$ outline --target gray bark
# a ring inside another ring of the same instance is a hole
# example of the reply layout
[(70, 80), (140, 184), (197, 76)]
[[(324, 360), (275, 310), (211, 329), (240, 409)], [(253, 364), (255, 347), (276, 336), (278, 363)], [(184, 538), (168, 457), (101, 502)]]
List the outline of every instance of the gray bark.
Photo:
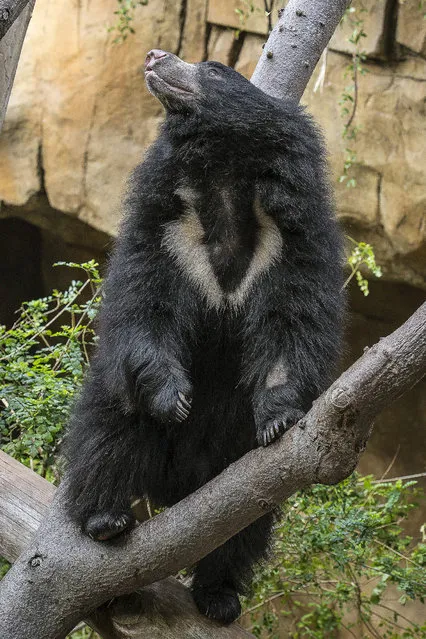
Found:
[(91, 625), (96, 628), (104, 639), (213, 639), (255, 639), (253, 635), (243, 629), (239, 624), (235, 623), (227, 627), (222, 626), (209, 620), (198, 612), (189, 590), (175, 579), (169, 578), (153, 584), (128, 595), (120, 597), (114, 600), (111, 606), (98, 609), (97, 616), (91, 619)]
[(16, 560), (24, 548), (28, 546), (39, 526), (43, 516), (55, 493), (55, 487), (44, 479), (1, 451), (0, 452), (0, 555), (11, 562)]
[(24, 8), (29, 4), (30, 0), (0, 0), (0, 41), (20, 15)]
[(83, 536), (69, 520), (61, 500), (61, 487), (32, 544), (16, 562), (1, 584), (0, 605), (0, 636), (10, 639), (59, 639), (92, 609), (118, 595), (123, 595), (164, 578), (197, 561), (270, 509), (281, 503), (296, 491), (313, 483), (334, 484), (349, 475), (354, 469), (370, 435), (372, 421), (378, 413), (422, 378), (426, 371), (426, 302), (403, 326), (371, 348), (317, 400), (307, 415), (278, 442), (265, 449), (254, 450), (228, 468), (219, 476), (175, 506), (139, 526), (127, 537), (108, 544), (96, 543)]
[(289, 0), (285, 10), (281, 14), (279, 20), (271, 33), (251, 79), (254, 84), (267, 93), (278, 98), (290, 97), (299, 101), (318, 61), (343, 15), (346, 8), (351, 4), (351, 0)]
[(35, 0), (22, 0), (19, 2), (14, 2), (6, 0), (0, 0), (0, 132), (2, 127), (22, 47), (29, 22), (34, 8)]
[[(87, 619), (88, 623), (99, 632), (104, 639), (136, 639), (181, 639), (185, 637), (189, 639), (211, 639), (213, 632), (216, 639), (249, 639), (254, 637), (237, 624), (227, 627), (220, 627), (198, 613), (189, 591), (184, 585), (173, 578), (168, 578), (125, 596), (116, 598), (106, 606), (101, 607)], [(55, 494), (54, 486), (12, 458), (0, 451), (0, 555), (13, 563), (30, 542)]]

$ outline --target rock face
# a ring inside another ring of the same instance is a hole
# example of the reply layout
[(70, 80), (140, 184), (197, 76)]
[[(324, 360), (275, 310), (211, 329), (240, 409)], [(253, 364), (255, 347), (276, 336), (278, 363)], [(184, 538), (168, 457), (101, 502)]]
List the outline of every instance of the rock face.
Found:
[[(155, 138), (162, 111), (161, 105), (146, 91), (141, 70), (146, 51), (155, 46), (179, 53), (189, 59), (199, 59), (204, 52), (205, 3), (198, 0), (184, 3), (152, 0), (145, 6), (138, 6), (134, 18), (135, 34), (121, 44), (112, 44), (116, 34), (108, 32), (108, 24), (116, 23), (117, 0), (60, 0), (52, 4), (46, 0), (39, 0), (26, 38), (1, 140), (0, 161), (0, 198), (7, 204), (24, 205), (33, 194), (44, 189), (53, 208), (75, 216), (94, 227), (111, 233), (115, 231), (119, 215), (117, 203), (124, 179), (140, 158), (147, 145)], [(186, 15), (181, 14), (186, 5)]]
[[(426, 61), (417, 57), (409, 58), (393, 66), (370, 63), (365, 65), (367, 72), (360, 80), (360, 90), (355, 122), (359, 130), (355, 142), (343, 139), (336, 84), (344, 74), (348, 59), (340, 54), (330, 51), (327, 58), (327, 72), (320, 100), (313, 92), (311, 83), (305, 94), (311, 110), (323, 126), (331, 148), (339, 152), (331, 154), (331, 163), (337, 185), (336, 194), (339, 214), (358, 237), (371, 242), (374, 246), (380, 263), (384, 265), (385, 278), (405, 281), (418, 286), (425, 286), (426, 262), (425, 230), (426, 184), (424, 168), (424, 147), (426, 136), (425, 103), (426, 95)], [(348, 146), (356, 154), (356, 161), (349, 171), (349, 176), (357, 180), (356, 188), (347, 188), (346, 183), (338, 184), (337, 179), (342, 172), (342, 159)]]
[[(114, 235), (120, 213), (119, 201), (125, 178), (154, 138), (162, 116), (162, 108), (146, 89), (141, 71), (145, 52), (154, 46), (173, 51), (192, 62), (209, 57), (233, 65), (249, 78), (257, 62), (268, 26), (263, 2), (212, 0), (152, 0), (135, 10), (132, 25), (136, 31), (122, 43), (113, 44), (117, 32), (108, 32), (108, 25), (116, 23), (117, 0), (59, 0), (53, 4), (45, 0), (38, 0), (24, 46), (4, 128), (0, 138), (0, 198), (5, 205), (13, 205), (15, 214), (37, 193), (45, 193), (51, 208), (76, 218), (101, 231)], [(303, 99), (325, 130), (336, 187), (338, 211), (351, 233), (374, 244), (378, 260), (384, 269), (385, 278), (425, 287), (426, 255), (425, 231), (426, 183), (424, 167), (426, 76), (425, 42), (426, 25), (416, 0), (408, 0), (395, 8), (395, 2), (376, 3), (371, 0), (358, 4), (332, 38), (326, 61), (322, 61)], [(358, 75), (358, 97), (354, 123), (359, 130), (356, 142), (342, 138), (341, 95), (352, 79), (345, 76), (355, 46), (347, 41), (355, 29), (366, 31), (359, 48), (367, 54), (366, 75)], [(358, 184), (352, 189), (336, 181), (343, 171), (347, 147), (356, 157), (348, 173)], [(325, 69), (321, 89), (315, 90), (316, 76)], [(235, 30), (242, 30), (237, 40)]]

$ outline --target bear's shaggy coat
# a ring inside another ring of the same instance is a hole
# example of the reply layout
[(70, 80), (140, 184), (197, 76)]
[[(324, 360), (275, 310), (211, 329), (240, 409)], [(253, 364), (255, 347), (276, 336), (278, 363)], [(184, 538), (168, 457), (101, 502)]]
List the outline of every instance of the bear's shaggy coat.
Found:
[[(88, 534), (98, 540), (110, 538), (132, 524), (131, 496), (146, 495), (155, 506), (171, 506), (221, 472), (227, 466), (255, 446), (269, 444), (307, 412), (313, 400), (328, 386), (339, 354), (343, 306), (341, 237), (332, 210), (322, 140), (310, 117), (296, 103), (271, 98), (233, 70), (218, 63), (186, 64), (174, 55), (154, 50), (147, 58), (147, 85), (166, 107), (166, 119), (159, 136), (130, 179), (124, 218), (104, 286), (105, 297), (99, 320), (99, 344), (72, 419), (67, 445), (70, 512)], [(267, 514), (197, 564), (192, 587), (199, 610), (221, 621), (230, 622), (241, 612), (237, 595), (250, 580), (254, 564), (266, 554), (273, 517)]]

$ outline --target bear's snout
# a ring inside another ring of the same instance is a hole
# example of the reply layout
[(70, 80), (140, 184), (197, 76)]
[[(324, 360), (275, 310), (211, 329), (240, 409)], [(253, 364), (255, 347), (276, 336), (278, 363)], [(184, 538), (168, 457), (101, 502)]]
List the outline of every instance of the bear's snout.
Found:
[(160, 59), (168, 56), (168, 53), (162, 50), (158, 49), (151, 49), (153, 50), (149, 51), (146, 57), (145, 62), (145, 68), (147, 71), (152, 69), (156, 61)]

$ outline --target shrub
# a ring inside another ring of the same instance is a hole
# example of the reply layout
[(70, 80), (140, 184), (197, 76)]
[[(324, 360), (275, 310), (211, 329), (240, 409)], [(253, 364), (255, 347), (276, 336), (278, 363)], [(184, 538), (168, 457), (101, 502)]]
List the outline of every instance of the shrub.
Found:
[[(258, 575), (253, 596), (247, 603), (244, 615), (251, 618), (252, 630), (257, 637), (279, 638), (277, 634), (280, 618), (284, 621), (290, 639), (330, 639), (342, 628), (357, 637), (396, 639), (426, 639), (426, 624), (413, 623), (401, 608), (410, 600), (417, 600), (423, 603), (426, 596), (426, 548), (425, 539), (415, 542), (405, 532), (401, 524), (418, 505), (415, 499), (422, 493), (415, 489), (413, 481), (376, 481), (372, 476), (362, 477), (355, 475), (335, 486), (316, 485), (298, 493), (286, 502), (282, 520), (276, 528), (275, 560)], [(396, 597), (399, 607), (388, 602), (391, 588), (399, 593)], [(361, 626), (363, 635), (358, 635)]]

